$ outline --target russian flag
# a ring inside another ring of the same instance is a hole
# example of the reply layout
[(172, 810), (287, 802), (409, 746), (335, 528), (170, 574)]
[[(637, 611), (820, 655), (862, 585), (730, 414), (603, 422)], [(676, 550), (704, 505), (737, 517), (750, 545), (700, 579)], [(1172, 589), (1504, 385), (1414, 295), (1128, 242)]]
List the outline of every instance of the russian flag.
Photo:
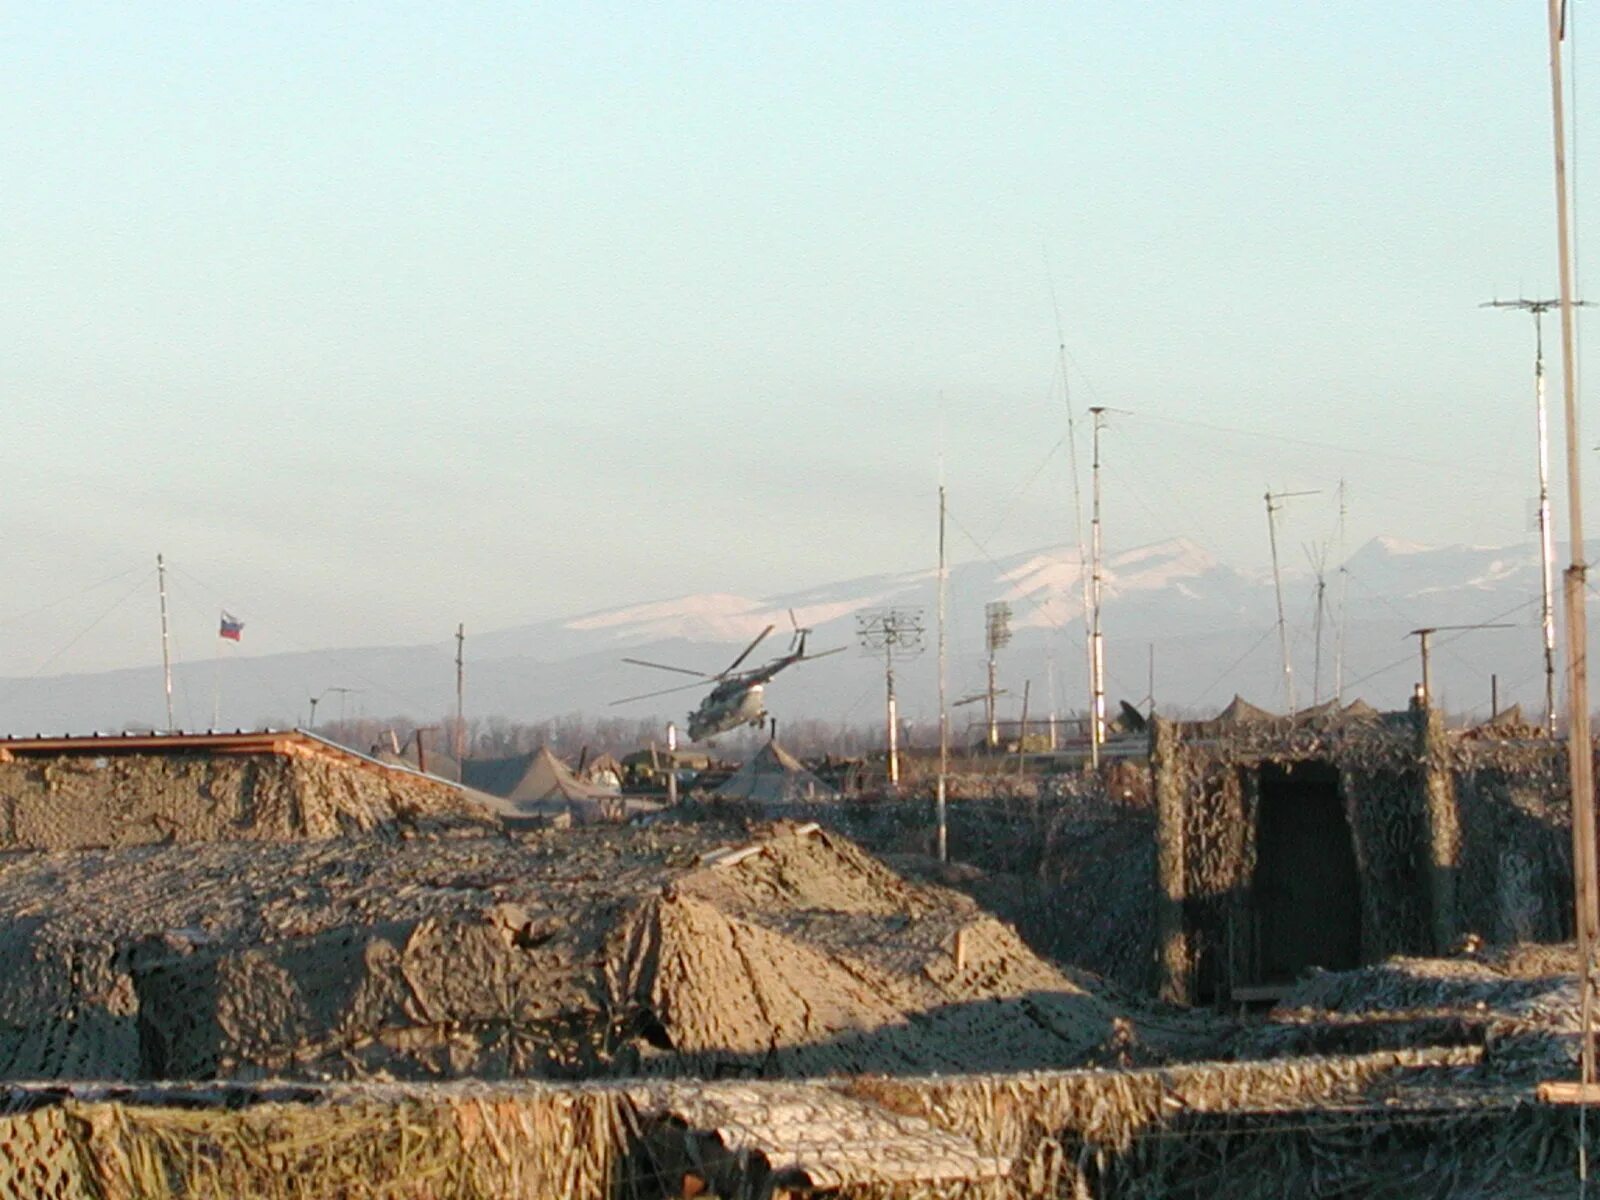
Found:
[(225, 610), (221, 613), (219, 632), (220, 638), (236, 641), (241, 641), (242, 637), (243, 622), (234, 617)]

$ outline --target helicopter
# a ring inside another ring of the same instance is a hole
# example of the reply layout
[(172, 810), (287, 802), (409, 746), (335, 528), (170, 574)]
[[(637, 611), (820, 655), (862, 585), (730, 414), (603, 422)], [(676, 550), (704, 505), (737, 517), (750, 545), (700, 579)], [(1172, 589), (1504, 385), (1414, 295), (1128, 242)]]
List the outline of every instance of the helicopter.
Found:
[(701, 681), (612, 701), (613, 706), (713, 684), (711, 691), (687, 719), (690, 740), (700, 742), (744, 724), (759, 726), (767, 720), (764, 698), (765, 685), (779, 672), (799, 662), (810, 661), (841, 652), (845, 646), (809, 656), (806, 652), (806, 639), (811, 630), (798, 625), (791, 609), (789, 615), (794, 631), (788, 652), (762, 666), (740, 672), (738, 668), (775, 627), (769, 623), (722, 672), (713, 674), (631, 658), (621, 660), (634, 665), (698, 676)]

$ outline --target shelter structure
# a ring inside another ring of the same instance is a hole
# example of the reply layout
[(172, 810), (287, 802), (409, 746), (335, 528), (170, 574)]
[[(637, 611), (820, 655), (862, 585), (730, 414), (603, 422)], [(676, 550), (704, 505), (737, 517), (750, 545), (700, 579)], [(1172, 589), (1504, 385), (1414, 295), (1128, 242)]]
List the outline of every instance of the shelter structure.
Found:
[(1191, 1018), (1133, 1009), (1032, 954), (1012, 930), (957, 893), (909, 883), (844, 839), (811, 826), (780, 826), (726, 840), (726, 829), (711, 824), (546, 831), (510, 837), (444, 832), (401, 840), (362, 838), (267, 846), (236, 843), (15, 856), (0, 875), (0, 1079), (586, 1078), (617, 1075), (786, 1076), (1036, 1067), (1165, 1058), (1215, 1031)]
[(773, 739), (769, 739), (756, 753), (715, 790), (714, 795), (721, 799), (770, 804), (778, 804), (837, 799), (837, 791), (816, 776)]
[(1344, 970), (1399, 954), (1448, 954), (1469, 931), (1495, 941), (1552, 940), (1569, 935), (1564, 897), (1570, 894), (1570, 838), (1561, 743), (1492, 724), (1466, 731), (1446, 731), (1439, 714), (1420, 706), (1381, 714), (1362, 704), (1309, 711), (1293, 719), (1274, 716), (1236, 698), (1217, 719), (1197, 722), (1152, 721), (1151, 768), (1156, 815), (1155, 959), (1162, 996), (1183, 1002), (1265, 998), (1312, 967)]
[(493, 760), (470, 760), (464, 765), (468, 785), (483, 795), (485, 804), (504, 822), (515, 824), (537, 823), (553, 820), (584, 824), (618, 821), (659, 810), (660, 805), (652, 801), (620, 795), (620, 789), (584, 780), (546, 746), (533, 754)]
[(350, 750), (302, 729), (13, 738), (0, 739), (0, 849), (67, 850), (91, 847), (226, 840), (283, 841), (327, 838), (425, 819), (490, 819), (456, 784)]

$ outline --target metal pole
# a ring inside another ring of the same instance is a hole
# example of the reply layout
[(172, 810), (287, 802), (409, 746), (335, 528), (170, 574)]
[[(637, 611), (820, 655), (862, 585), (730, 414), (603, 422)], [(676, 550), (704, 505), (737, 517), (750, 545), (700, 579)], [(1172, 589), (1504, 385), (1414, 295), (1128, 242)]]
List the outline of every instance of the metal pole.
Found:
[(1058, 749), (1057, 732), (1056, 728), (1058, 717), (1056, 683), (1053, 656), (1047, 659), (1047, 682), (1049, 706), (1047, 722), (1047, 747), (1052, 753)]
[(1102, 618), (1103, 582), (1102, 569), (1102, 528), (1100, 435), (1104, 425), (1105, 407), (1096, 406), (1089, 409), (1093, 417), (1092, 458), (1091, 575), (1090, 654), (1092, 703), (1090, 717), (1091, 749), (1091, 765), (1097, 769), (1100, 761), (1100, 749), (1105, 737), (1105, 696)]
[(1541, 627), (1545, 674), (1545, 727), (1548, 735), (1554, 736), (1556, 717), (1556, 666), (1554, 600), (1554, 536), (1549, 487), (1549, 445), (1547, 399), (1542, 344), (1542, 310), (1535, 310), (1536, 340), (1536, 413), (1538, 448), (1538, 520), (1541, 551)]
[[(1554, 603), (1555, 587), (1555, 546), (1549, 482), (1549, 429), (1542, 333), (1542, 315), (1562, 303), (1559, 299), (1521, 299), (1487, 302), (1483, 307), (1528, 311), (1534, 318), (1536, 341), (1535, 369), (1538, 499), (1538, 528), (1541, 556), (1541, 638), (1545, 677), (1545, 704), (1544, 723), (1547, 734), (1554, 737), (1556, 721), (1556, 668)], [(1574, 307), (1585, 306), (1584, 301), (1572, 301)]]
[(669, 751), (669, 758), (667, 770), (667, 788), (668, 804), (675, 806), (678, 801), (676, 770), (676, 728), (674, 723), (669, 722), (667, 726), (667, 744)]
[(1575, 919), (1582, 984), (1584, 1023), (1581, 1044), (1582, 1080), (1586, 1085), (1594, 1080), (1594, 1049), (1588, 1026), (1592, 945), (1600, 926), (1600, 899), (1597, 895), (1595, 871), (1595, 826), (1586, 652), (1587, 631), (1579, 433), (1576, 391), (1572, 273), (1561, 53), (1563, 0), (1547, 0), (1561, 311), (1563, 390), (1571, 562), (1564, 575), (1567, 661), (1568, 751), (1573, 812)]
[(939, 765), (936, 791), (937, 859), (942, 862), (948, 860), (947, 797), (947, 781), (949, 738), (947, 695), (946, 616), (948, 574), (946, 558), (946, 490), (941, 482), (939, 493), (938, 574), (938, 601), (937, 605), (938, 637), (939, 753)]
[(1284, 499), (1318, 495), (1317, 490), (1309, 490), (1274, 494), (1269, 487), (1265, 495), (1277, 611), (1277, 621), (1284, 673), (1288, 716), (1293, 717), (1296, 713), (1296, 703), (1290, 646), (1283, 600), (1280, 565), (1276, 535), (1276, 516)]
[(1290, 645), (1288, 637), (1282, 591), (1280, 567), (1277, 545), (1275, 515), (1277, 511), (1270, 488), (1265, 494), (1265, 498), (1276, 600), (1277, 622), (1280, 644), (1288, 715), (1293, 718), (1296, 709)]
[(317, 705), (321, 697), (311, 697), (309, 701), (310, 712), (307, 729), (315, 729), (315, 713)]
[(465, 758), (464, 683), (464, 623), (459, 623), (456, 635), (457, 649), (455, 662), (456, 668), (456, 695), (457, 703), (455, 737), (455, 756), (459, 765)]
[(1498, 678), (1497, 674), (1491, 673), (1491, 705), (1490, 716), (1491, 720), (1498, 715), (1499, 711), (1498, 694)]
[(162, 553), (158, 553), (157, 558), (164, 684), (166, 716), (166, 727), (169, 732), (176, 730), (173, 706), (173, 685), (170, 652), (170, 643), (164, 561)]
[(1019, 727), (1017, 769), (1019, 777), (1023, 772), (1025, 760), (1031, 685), (1031, 680), (1025, 680), (1024, 691)]
[(991, 649), (987, 665), (986, 720), (987, 724), (986, 739), (988, 746), (992, 749), (998, 745), (996, 690), (996, 662), (994, 654)]
[(892, 641), (885, 645), (886, 687), (886, 740), (888, 781), (891, 788), (898, 788), (900, 778), (897, 743), (897, 727), (892, 648)]
[(1425, 706), (1429, 708), (1433, 708), (1432, 699), (1430, 665), (1430, 645), (1431, 629), (1423, 629), (1418, 631), (1421, 660), (1421, 681), (1422, 699)]
[(1322, 655), (1323, 617), (1324, 613), (1326, 585), (1322, 566), (1319, 565), (1317, 571), (1314, 623), (1314, 661), (1313, 684), (1313, 705), (1321, 702), (1320, 686)]
[(1341, 478), (1338, 488), (1339, 517), (1338, 522), (1338, 547), (1340, 580), (1339, 619), (1336, 627), (1334, 689), (1334, 701), (1342, 706), (1344, 652), (1347, 616), (1348, 572), (1346, 566), (1346, 542), (1345, 537), (1347, 506), (1345, 481)]
[(1155, 710), (1155, 698), (1154, 694), (1155, 676), (1155, 649), (1153, 641), (1147, 645), (1147, 653), (1148, 659), (1147, 668), (1148, 672), (1147, 683), (1147, 701), (1149, 713), (1153, 714)]

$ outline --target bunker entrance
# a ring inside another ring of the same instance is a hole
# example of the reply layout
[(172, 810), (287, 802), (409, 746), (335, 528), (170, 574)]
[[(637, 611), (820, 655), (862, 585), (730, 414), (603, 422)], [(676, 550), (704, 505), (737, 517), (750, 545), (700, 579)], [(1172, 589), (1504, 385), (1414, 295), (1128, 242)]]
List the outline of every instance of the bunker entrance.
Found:
[(1338, 770), (1327, 762), (1313, 761), (1289, 765), (1265, 764), (1260, 768), (1256, 866), (1253, 893), (1259, 936), (1257, 962), (1262, 982), (1275, 983), (1293, 980), (1310, 966), (1342, 970), (1359, 965), (1361, 938), (1359, 878), (1351, 834), (1340, 799)]

